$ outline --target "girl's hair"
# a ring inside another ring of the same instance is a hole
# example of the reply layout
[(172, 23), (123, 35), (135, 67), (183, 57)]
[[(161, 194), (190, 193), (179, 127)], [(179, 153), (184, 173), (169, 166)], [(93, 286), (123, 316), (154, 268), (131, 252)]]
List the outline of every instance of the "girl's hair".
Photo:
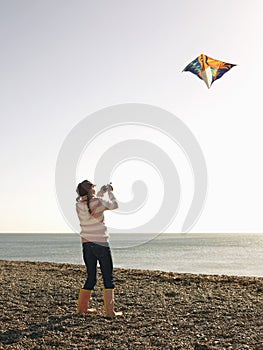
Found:
[(89, 194), (87, 194), (87, 206), (90, 214), (91, 214), (91, 210), (89, 205), (90, 199), (94, 196), (92, 196)]
[(87, 195), (89, 190), (94, 186), (90, 181), (86, 180), (82, 181), (82, 182), (78, 184), (76, 191), (81, 197)]
[[(87, 199), (87, 205), (90, 215), (91, 213), (91, 212), (89, 204), (90, 200), (93, 196), (89, 194), (89, 191), (92, 187), (94, 185), (87, 180), (82, 181), (84, 182), (78, 184), (76, 191), (79, 195), (80, 197), (84, 197), (84, 195)], [(85, 188), (81, 185), (85, 184), (86, 185)]]

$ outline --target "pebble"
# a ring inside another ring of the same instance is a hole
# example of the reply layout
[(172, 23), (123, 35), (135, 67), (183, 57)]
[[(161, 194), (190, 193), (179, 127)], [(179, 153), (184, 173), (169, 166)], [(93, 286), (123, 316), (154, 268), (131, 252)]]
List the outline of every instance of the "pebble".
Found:
[(115, 304), (117, 310), (123, 311), (123, 316), (112, 320), (106, 319), (103, 306), (102, 279), (100, 273), (90, 306), (98, 309), (98, 315), (81, 315), (76, 312), (78, 293), (86, 278), (86, 271), (84, 265), (57, 264), (53, 263), (6, 261), (0, 259), (1, 275), (0, 286), (1, 290), (2, 312), (0, 316), (0, 349), (46, 350), (57, 349), (91, 349), (96, 350), (123, 349), (154, 350), (158, 349), (183, 350), (263, 350), (263, 278), (228, 276), (182, 274), (143, 270), (115, 269)]

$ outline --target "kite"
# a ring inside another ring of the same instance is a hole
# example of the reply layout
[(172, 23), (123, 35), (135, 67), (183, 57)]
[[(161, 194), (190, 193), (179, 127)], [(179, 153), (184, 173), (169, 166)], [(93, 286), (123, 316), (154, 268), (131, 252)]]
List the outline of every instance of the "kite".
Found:
[(185, 67), (183, 71), (189, 71), (196, 75), (205, 82), (208, 88), (210, 88), (214, 81), (220, 78), (234, 66), (236, 66), (236, 64), (234, 64), (228, 63), (213, 59), (201, 53), (198, 57)]

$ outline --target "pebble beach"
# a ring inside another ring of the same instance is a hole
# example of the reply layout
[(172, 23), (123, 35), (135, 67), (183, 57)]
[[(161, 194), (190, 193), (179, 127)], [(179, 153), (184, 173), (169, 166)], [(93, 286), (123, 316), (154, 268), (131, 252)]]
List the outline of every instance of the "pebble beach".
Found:
[(84, 265), (63, 264), (44, 262), (29, 262), (1, 260), (1, 292), (0, 349), (33, 349), (37, 350), (58, 349), (170, 349), (195, 350), (218, 349), (263, 350), (263, 277), (241, 277), (220, 275), (198, 275), (145, 270), (115, 269), (115, 310), (123, 312), (123, 316), (113, 319), (106, 319), (103, 306), (102, 279), (100, 273), (90, 305), (99, 311), (96, 315), (77, 314), (77, 301), (79, 289), (85, 281), (86, 273)]

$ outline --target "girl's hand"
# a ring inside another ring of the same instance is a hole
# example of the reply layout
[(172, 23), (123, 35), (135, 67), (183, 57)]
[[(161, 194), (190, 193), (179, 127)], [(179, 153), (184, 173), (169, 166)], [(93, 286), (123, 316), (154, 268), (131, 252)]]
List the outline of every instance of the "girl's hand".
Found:
[(112, 188), (111, 182), (108, 186), (108, 193), (109, 193), (113, 191), (113, 186)]
[(104, 196), (104, 192), (100, 190), (100, 191), (97, 192), (97, 197), (103, 197)]

